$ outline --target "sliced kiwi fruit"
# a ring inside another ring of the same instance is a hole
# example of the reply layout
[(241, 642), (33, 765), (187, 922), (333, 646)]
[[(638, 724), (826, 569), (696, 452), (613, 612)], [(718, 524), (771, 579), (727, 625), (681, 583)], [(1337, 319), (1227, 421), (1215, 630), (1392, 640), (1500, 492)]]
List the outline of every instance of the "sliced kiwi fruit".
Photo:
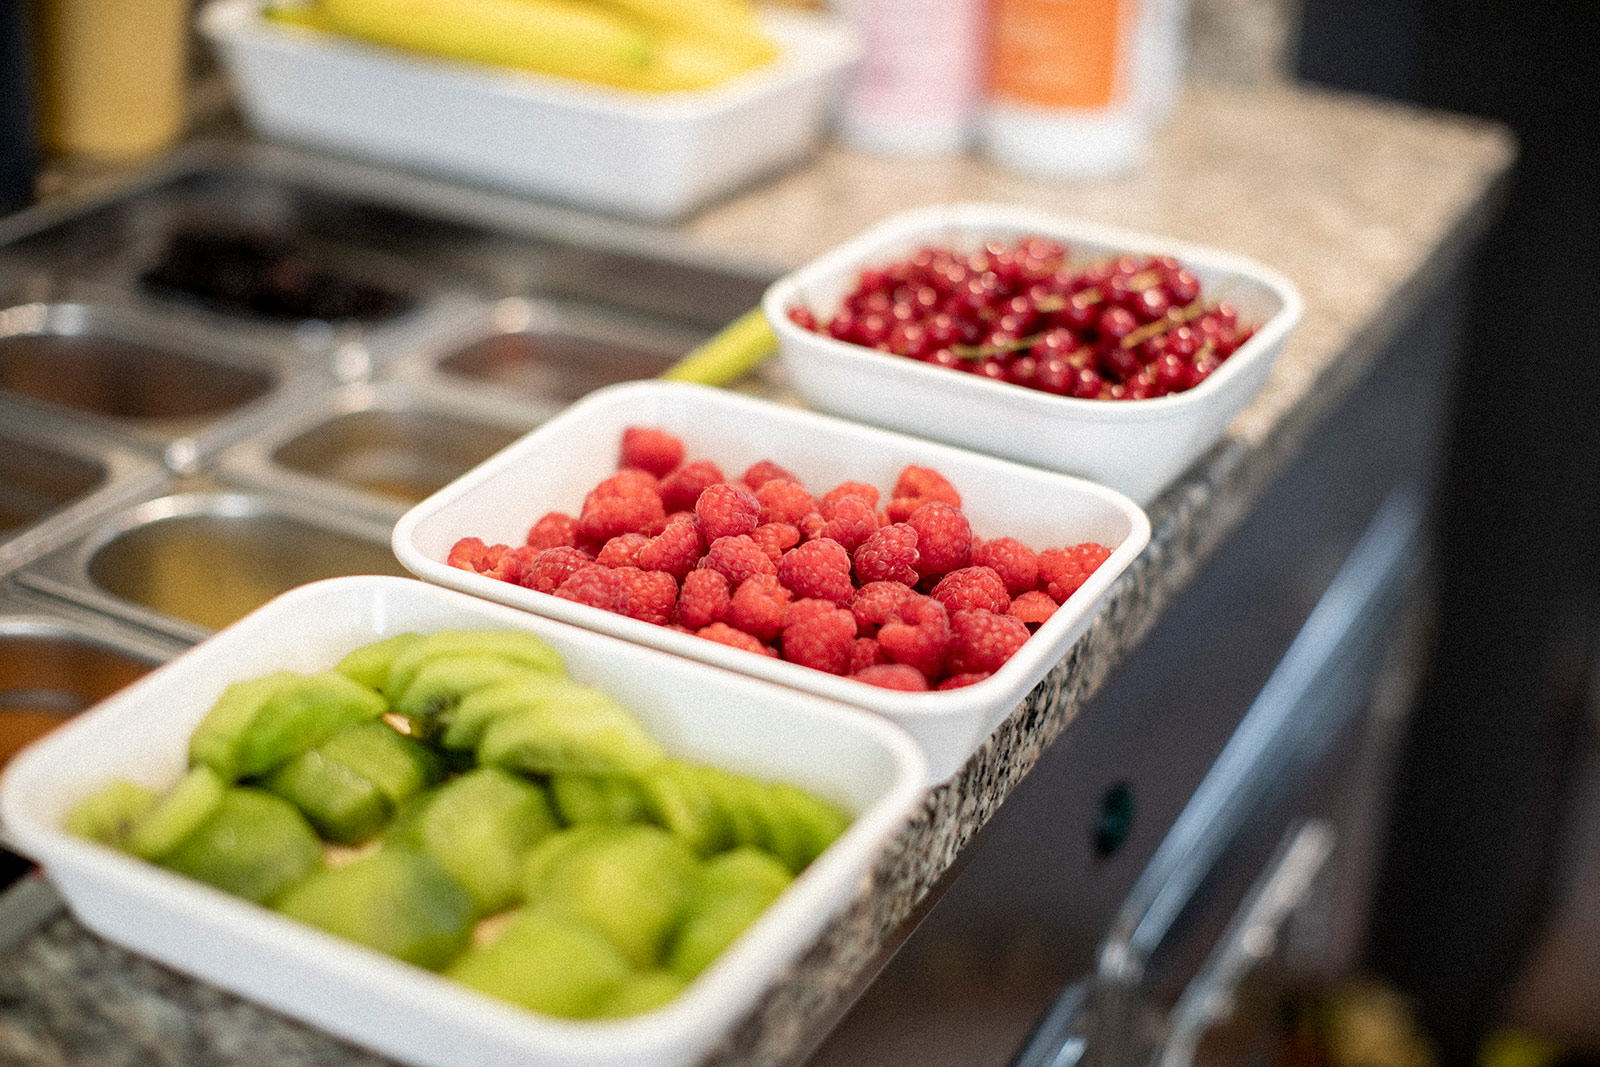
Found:
[(639, 968), (656, 966), (669, 934), (676, 928), (695, 882), (699, 861), (681, 840), (657, 827), (645, 824), (608, 827), (585, 836), (540, 868), (523, 885), (527, 904), (558, 911), (599, 930)]
[(685, 978), (693, 978), (727, 949), (784, 890), (793, 879), (788, 869), (767, 851), (749, 846), (742, 846), (716, 855), (702, 864), (686, 908), (685, 916), (666, 954), (666, 967)]
[(559, 826), (543, 786), (496, 767), (481, 767), (456, 777), (426, 794), (402, 816), (385, 839), (387, 845), (411, 847), (429, 853), (470, 894), (475, 915), (488, 915), (514, 904), (519, 896), (523, 856)]
[(91, 793), (75, 804), (66, 817), (64, 827), (70, 834), (124, 849), (132, 828), (162, 799), (157, 791), (124, 779), (117, 779)]
[(199, 828), (218, 809), (229, 784), (207, 765), (191, 768), (179, 782), (132, 824), (126, 838), (126, 849), (141, 858), (158, 861), (174, 850)]
[(401, 650), (393, 657), (382, 689), (392, 702), (404, 701), (408, 689), (425, 663), (438, 656), (462, 654), (491, 655), (519, 663), (536, 671), (565, 674), (565, 665), (559, 654), (544, 640), (526, 631), (505, 629), (460, 629), (441, 631), (431, 634)]
[(384, 690), (392, 662), (401, 652), (423, 639), (423, 634), (412, 632), (403, 632), (384, 639), (364, 645), (350, 652), (335, 665), (334, 670), (368, 688), (378, 691)]
[(597, 1014), (606, 1017), (626, 1017), (645, 1013), (663, 1006), (677, 997), (689, 982), (681, 975), (661, 967), (629, 974), (612, 996), (603, 1003)]
[(627, 957), (597, 930), (567, 916), (536, 908), (520, 909), (495, 940), (466, 950), (445, 972), (447, 976), (477, 990), (537, 1012), (571, 1018), (587, 1018), (599, 1015), (618, 994), (632, 972)]
[(293, 805), (272, 793), (249, 787), (227, 788), (210, 816), (158, 861), (165, 867), (257, 903), (267, 903), (315, 870), (322, 863), (322, 846), (311, 826)]
[(589, 823), (618, 824), (647, 821), (648, 815), (644, 794), (638, 782), (631, 777), (618, 775), (565, 773), (551, 776), (548, 783), (551, 797), (560, 819), (568, 825)]
[(498, 765), (533, 774), (590, 773), (632, 774), (640, 771), (663, 759), (663, 751), (628, 710), (601, 689), (579, 685), (563, 695), (561, 701), (491, 718), (477, 745), (479, 763)]
[(521, 673), (465, 693), (447, 715), (435, 719), (430, 725), (438, 728), (433, 735), (442, 747), (449, 750), (475, 750), (489, 724), (499, 718), (560, 704), (583, 688), (565, 675), (529, 671), (521, 667)]
[(419, 966), (438, 971), (466, 948), (473, 916), (472, 900), (433, 857), (413, 850), (381, 848), (341, 866), (321, 868), (289, 889), (274, 906), (286, 915)]

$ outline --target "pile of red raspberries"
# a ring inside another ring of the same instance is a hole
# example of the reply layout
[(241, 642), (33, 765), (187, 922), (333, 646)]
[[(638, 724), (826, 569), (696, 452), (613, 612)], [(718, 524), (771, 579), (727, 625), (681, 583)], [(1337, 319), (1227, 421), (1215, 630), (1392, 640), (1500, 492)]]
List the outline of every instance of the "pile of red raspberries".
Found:
[(589, 492), (578, 515), (551, 511), (533, 523), (523, 546), (487, 545), (476, 536), (458, 540), (447, 557), (450, 565), (588, 605), (881, 687), (910, 691), (959, 688), (982, 680), (1001, 667), (1110, 554), (1108, 546), (1084, 543), (1035, 551), (1011, 537), (976, 538), (961, 508), (961, 496), (946, 478), (931, 468), (912, 465), (902, 470), (885, 504), (874, 485), (847, 481), (816, 497), (794, 475), (769, 460), (757, 462), (732, 481), (709, 459), (687, 461), (682, 440), (659, 428), (633, 426), (622, 434), (619, 470)]

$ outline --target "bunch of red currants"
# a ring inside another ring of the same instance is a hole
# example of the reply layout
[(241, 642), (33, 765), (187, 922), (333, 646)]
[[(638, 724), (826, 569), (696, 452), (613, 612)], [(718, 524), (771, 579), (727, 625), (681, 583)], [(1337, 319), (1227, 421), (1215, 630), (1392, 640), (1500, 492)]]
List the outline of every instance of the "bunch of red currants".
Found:
[(797, 325), (845, 342), (1061, 396), (1113, 400), (1151, 399), (1192, 389), (1216, 370), (1254, 331), (1228, 303), (1208, 298), (1196, 276), (1174, 258), (1127, 254), (1075, 268), (1063, 243), (1030, 235), (1011, 242), (993, 241), (975, 253), (928, 245), (888, 266), (864, 270), (834, 316), (822, 319), (802, 305), (787, 312)]

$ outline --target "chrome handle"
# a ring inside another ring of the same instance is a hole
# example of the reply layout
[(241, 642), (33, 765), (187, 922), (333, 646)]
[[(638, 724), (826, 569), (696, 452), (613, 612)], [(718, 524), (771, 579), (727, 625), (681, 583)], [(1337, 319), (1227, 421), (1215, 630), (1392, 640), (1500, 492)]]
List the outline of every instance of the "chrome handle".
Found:
[(1366, 696), (1365, 688), (1348, 681), (1367, 663), (1420, 560), (1421, 505), (1414, 493), (1398, 492), (1387, 499), (1318, 602), (1222, 752), (1158, 848), (1113, 922), (1099, 959), (1098, 979), (1108, 984), (1137, 983), (1147, 959), (1169, 930), (1272, 780), (1314, 763), (1335, 731), (1328, 727), (1355, 709)]
[(1169, 1037), (1155, 1060), (1156, 1067), (1188, 1067), (1193, 1062), (1195, 1050), (1206, 1029), (1230, 1015), (1237, 986), (1250, 969), (1270, 956), (1276, 949), (1282, 926), (1304, 901), (1333, 848), (1336, 836), (1331, 824), (1324, 820), (1309, 820), (1290, 833), (1279, 850), (1277, 861), (1257, 880), (1223, 936), (1179, 998), (1168, 1018)]

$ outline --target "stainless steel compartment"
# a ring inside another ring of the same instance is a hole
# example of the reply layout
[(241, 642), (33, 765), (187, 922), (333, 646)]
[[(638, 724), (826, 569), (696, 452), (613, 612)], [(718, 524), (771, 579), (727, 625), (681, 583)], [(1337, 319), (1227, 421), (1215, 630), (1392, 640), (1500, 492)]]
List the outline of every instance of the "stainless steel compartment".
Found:
[(165, 477), (155, 459), (139, 456), (130, 451), (83, 440), (70, 425), (54, 425), (45, 419), (9, 419), (0, 434), (0, 574), (6, 573), (27, 560), (82, 531), (86, 524), (123, 503), (147, 492)]
[(130, 620), (184, 640), (198, 641), (287, 590), (322, 578), (358, 574), (406, 575), (388, 547), (390, 523), (321, 507), (290, 495), (197, 481), (113, 514), (93, 532), (50, 553), (18, 571), (17, 579), (25, 586)]
[(300, 416), (244, 442), (221, 458), (220, 465), (232, 477), (256, 486), (294, 492), (341, 509), (360, 508), (393, 518), (522, 436), (539, 421), (524, 405), (494, 402), (474, 394), (463, 395), (441, 383), (424, 388), (408, 381), (348, 385), (307, 408)]
[(23, 746), (144, 675), (182, 649), (182, 645), (154, 639), (99, 617), (34, 603), (16, 591), (0, 596), (0, 767), (10, 760)]
[(15, 420), (69, 420), (99, 437), (145, 448), (166, 448), (182, 440), (189, 456), (232, 434), (248, 432), (253, 419), (264, 418), (288, 376), (287, 369), (264, 353), (126, 307), (67, 304), (23, 304), (0, 311), (0, 412), (12, 409)]
[(76, 456), (28, 442), (7, 433), (0, 433), (0, 537), (14, 533), (81, 500), (105, 484), (110, 472), (105, 464), (86, 457)]
[(437, 357), (434, 369), (443, 376), (487, 385), (520, 396), (549, 415), (600, 387), (659, 375), (708, 336), (704, 331), (581, 305), (548, 300), (506, 299), (495, 306), (487, 320)]

